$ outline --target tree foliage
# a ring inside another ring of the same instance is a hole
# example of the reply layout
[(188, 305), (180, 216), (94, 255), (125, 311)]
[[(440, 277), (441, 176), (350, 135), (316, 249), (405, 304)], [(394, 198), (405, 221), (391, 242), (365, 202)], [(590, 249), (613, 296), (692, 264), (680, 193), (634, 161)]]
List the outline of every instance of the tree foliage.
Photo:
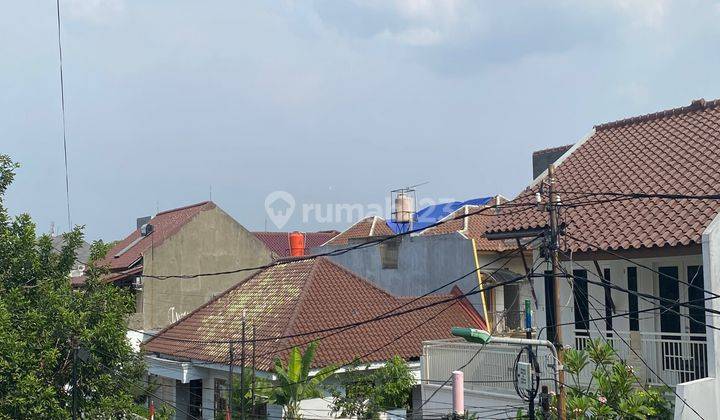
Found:
[(317, 347), (317, 342), (311, 342), (303, 354), (298, 347), (294, 347), (289, 354), (287, 364), (283, 363), (279, 357), (275, 359), (274, 371), (277, 376), (277, 382), (268, 395), (268, 403), (281, 405), (285, 407), (284, 419), (297, 419), (301, 417), (299, 410), (301, 400), (322, 397), (322, 390), (321, 386), (336, 370), (334, 366), (329, 366), (322, 369), (314, 375), (310, 377), (310, 371)]
[[(250, 418), (254, 419), (263, 418), (260, 414), (260, 408), (268, 401), (268, 390), (272, 389), (271, 383), (264, 378), (256, 376), (253, 379), (253, 373), (251, 369), (245, 369), (243, 374), (237, 375), (233, 378), (233, 385), (231, 401), (233, 410), (232, 415), (232, 419), (241, 419)], [(226, 419), (226, 412), (215, 412), (215, 420), (222, 420)], [(253, 393), (253, 385), (255, 389)]]
[(400, 408), (408, 409), (410, 405), (412, 388), (415, 382), (414, 378), (407, 363), (400, 356), (395, 356), (379, 369), (369, 372), (367, 365), (362, 370), (357, 362), (350, 368), (340, 381), (343, 389), (336, 389), (332, 391), (333, 401), (333, 413), (338, 414), (342, 417), (375, 418), (379, 417), (380, 412)]
[[(673, 415), (672, 401), (666, 397), (667, 388), (640, 386), (632, 367), (618, 358), (614, 349), (604, 341), (597, 339), (590, 342), (585, 350), (569, 350), (564, 353), (564, 365), (570, 379), (566, 387), (567, 397), (567, 419), (623, 419), (627, 418), (648, 419), (671, 419)], [(581, 375), (590, 370), (591, 380), (586, 384), (581, 383)], [(557, 418), (557, 411), (553, 408), (553, 418)]]
[[(72, 375), (74, 348), (79, 348), (81, 356), (77, 358), (77, 411), (90, 418), (121, 418), (133, 408), (135, 399), (141, 392), (134, 386), (145, 371), (141, 359), (134, 355), (126, 339), (126, 316), (133, 311), (133, 300), (125, 291), (102, 283), (99, 279), (103, 269), (94, 267), (89, 270), (86, 286), (80, 290), (73, 290), (69, 275), (83, 238), (81, 226), (64, 235), (64, 244), (59, 251), (54, 250), (49, 235), (37, 236), (35, 224), (27, 213), (12, 218), (4, 205), (5, 193), (14, 178), (16, 166), (8, 156), (0, 155), (0, 418), (69, 418), (71, 414)], [(103, 252), (102, 243), (96, 243), (92, 251), (95, 258)]]

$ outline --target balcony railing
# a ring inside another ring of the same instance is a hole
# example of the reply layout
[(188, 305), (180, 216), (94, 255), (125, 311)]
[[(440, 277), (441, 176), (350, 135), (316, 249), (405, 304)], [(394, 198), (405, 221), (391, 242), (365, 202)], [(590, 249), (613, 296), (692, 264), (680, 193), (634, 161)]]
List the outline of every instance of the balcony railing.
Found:
[[(657, 332), (628, 332), (622, 331), (606, 333), (602, 336), (615, 350), (619, 358), (625, 361), (633, 367), (638, 375), (651, 384), (660, 385), (664, 383), (673, 387), (680, 383), (708, 377), (708, 359), (706, 334), (689, 334)], [(601, 338), (600, 332), (595, 331), (575, 330), (575, 349), (585, 349), (591, 339)], [(582, 380), (589, 381), (589, 368)]]

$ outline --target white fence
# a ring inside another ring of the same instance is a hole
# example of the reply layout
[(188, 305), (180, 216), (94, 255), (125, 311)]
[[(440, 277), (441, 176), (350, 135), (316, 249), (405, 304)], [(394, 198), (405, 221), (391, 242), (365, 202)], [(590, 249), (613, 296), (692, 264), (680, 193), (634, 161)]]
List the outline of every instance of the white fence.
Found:
[[(521, 347), (516, 345), (496, 344), (489, 344), (485, 345), (469, 343), (462, 340), (438, 340), (424, 343), (423, 350), (424, 361), (421, 380), (424, 384), (433, 385), (440, 385), (449, 378), (452, 372), (467, 364), (467, 366), (461, 369), (464, 373), (464, 390), (489, 392), (506, 395), (516, 395), (513, 371), (516, 359)], [(550, 352), (540, 346), (537, 350), (541, 381), (541, 385), (547, 385), (550, 390), (554, 390), (556, 385), (552, 368), (554, 364)], [(522, 361), (527, 361), (527, 357), (523, 356)]]
[[(660, 385), (664, 383), (674, 388), (677, 384), (707, 377), (708, 373), (707, 343), (705, 334), (691, 334), (648, 332), (620, 332), (601, 335), (597, 331), (575, 330), (575, 349), (585, 349), (591, 339), (604, 339), (614, 348), (619, 358), (629, 363), (641, 377), (651, 384)], [(581, 380), (588, 381), (590, 377), (588, 368), (586, 374)]]

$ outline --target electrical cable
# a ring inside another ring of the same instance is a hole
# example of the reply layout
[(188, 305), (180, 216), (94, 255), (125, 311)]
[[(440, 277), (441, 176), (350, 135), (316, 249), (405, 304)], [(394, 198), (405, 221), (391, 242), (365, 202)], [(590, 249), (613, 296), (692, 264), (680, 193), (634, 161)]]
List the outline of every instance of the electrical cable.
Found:
[(715, 297), (720, 297), (720, 295), (691, 283), (683, 281), (677, 278), (661, 273), (653, 268), (611, 251), (598, 246), (569, 234), (566, 234), (566, 236), (576, 241), (583, 243), (596, 249), (597, 251), (602, 252), (648, 270), (663, 277), (660, 278), (666, 278), (696, 289), (696, 290), (700, 290)]
[(59, 57), (59, 70), (61, 94), (61, 109), (62, 119), (63, 141), (64, 160), (65, 176), (66, 196), (68, 227), (68, 232), (72, 231), (72, 227), (70, 205), (69, 178), (66, 132), (66, 115), (65, 106), (64, 83), (63, 58), (61, 36), (61, 23), (60, 0), (56, 0), (57, 24), (57, 33)]
[[(637, 353), (627, 341), (613, 328), (611, 328), (616, 337), (620, 339), (626, 346), (646, 367), (652, 374), (656, 377), (667, 387), (672, 390), (676, 397), (692, 410), (698, 417), (703, 418), (693, 407), (688, 404), (686, 400), (679, 395), (676, 390), (669, 386), (662, 378), (644, 359), (641, 355)], [(566, 273), (566, 275), (570, 276), (573, 278), (577, 277)], [(590, 281), (587, 279), (582, 279), (588, 282)]]
[(459, 220), (478, 215), (486, 211), (497, 209), (504, 207), (523, 207), (527, 210), (533, 208), (535, 204), (523, 204), (521, 205), (506, 203), (482, 207), (475, 211), (458, 215), (452, 218), (444, 219), (423, 227), (387, 236), (376, 238), (347, 247), (342, 248), (317, 254), (281, 259), (263, 265), (233, 269), (216, 272), (212, 272), (192, 274), (181, 274), (159, 275), (142, 274), (140, 277), (160, 280), (165, 280), (173, 278), (189, 279), (203, 277), (232, 274), (241, 272), (262, 270), (287, 263), (311, 260), (321, 257), (336, 256), (341, 255), (355, 250), (378, 245), (391, 240), (401, 237), (422, 232), (426, 230), (452, 221)]
[[(267, 337), (249, 340), (245, 340), (245, 343), (268, 341), (273, 341), (284, 339), (294, 338), (328, 332), (349, 327), (353, 327), (362, 325), (391, 317), (398, 316), (417, 310), (425, 309), (425, 307), (412, 308), (412, 311), (395, 312), (414, 303), (421, 299), (429, 296), (463, 279), (504, 259), (508, 260), (519, 250), (514, 250), (511, 252), (505, 253), (485, 264), (477, 268), (434, 289), (412, 299), (382, 314), (366, 320), (328, 328), (319, 329), (312, 331), (301, 333), (278, 336)], [(180, 342), (208, 344), (219, 344), (240, 343), (243, 340), (202, 340), (186, 339), (170, 337), (160, 337), (164, 340)], [(438, 305), (479, 293), (477, 290), (472, 292), (464, 294), (428, 305), (426, 307)], [(501, 282), (483, 288), (483, 292), (508, 283)], [(150, 335), (152, 338), (159, 337), (160, 333), (156, 334), (148, 334), (136, 329), (129, 329), (129, 330)], [(509, 280), (509, 282), (520, 280), (525, 277)]]
[[(440, 386), (426, 399), (423, 402), (418, 409), (418, 411), (422, 412), (422, 408), (444, 387), (447, 385), (452, 378), (452, 373), (445, 382)], [(487, 342), (483, 342), (481, 346), (469, 360), (463, 365), (455, 370), (461, 370), (468, 366), (480, 353), (486, 346), (489, 341)], [(533, 267), (531, 273), (526, 274), (523, 278), (529, 278), (536, 269), (536, 267), (533, 263)], [(499, 324), (499, 322), (496, 322), (490, 335), (492, 335)], [(503, 315), (503, 319), (505, 314), (507, 314), (506, 310)], [(517, 295), (516, 298), (517, 301)]]

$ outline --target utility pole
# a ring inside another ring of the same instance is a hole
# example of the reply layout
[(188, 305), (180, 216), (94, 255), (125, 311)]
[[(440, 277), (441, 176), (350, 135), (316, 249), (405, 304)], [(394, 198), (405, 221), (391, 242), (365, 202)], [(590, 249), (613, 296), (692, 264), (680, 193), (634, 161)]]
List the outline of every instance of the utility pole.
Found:
[(234, 342), (230, 340), (229, 345), (229, 365), (228, 388), (228, 398), (227, 407), (226, 411), (228, 420), (232, 419), (233, 409), (232, 405), (233, 389), (233, 377), (234, 355)]
[[(531, 303), (529, 299), (525, 299), (525, 317), (526, 337), (528, 340), (532, 339), (532, 320)], [(528, 409), (529, 419), (535, 419), (535, 396), (538, 389), (532, 388), (535, 390), (528, 390), (529, 394), (529, 411)], [(528, 353), (528, 358), (531, 368), (531, 373), (534, 369), (536, 364), (535, 361), (535, 356), (531, 345), (527, 345)], [(534, 383), (534, 375), (531, 375), (532, 381)]]
[(72, 377), (71, 381), (72, 385), (72, 419), (75, 420), (77, 419), (77, 373), (78, 351), (78, 344), (76, 339), (72, 339), (72, 356), (73, 360), (72, 369)]
[[(553, 277), (555, 284), (553, 296), (554, 304), (554, 320), (555, 324), (561, 324), (560, 311), (560, 293), (561, 287), (559, 263), (559, 242), (558, 238), (559, 234), (557, 206), (559, 202), (559, 197), (555, 191), (554, 187), (555, 181), (555, 168), (554, 164), (550, 164), (548, 168), (549, 194), (549, 201), (547, 205), (550, 222), (550, 233), (549, 250), (552, 266)], [(562, 420), (566, 420), (566, 406), (565, 379), (563, 361), (563, 350), (562, 327), (558, 325), (555, 329), (555, 345), (557, 349), (559, 362), (560, 366), (559, 373), (558, 416)]]
[(255, 399), (256, 377), (256, 367), (255, 369), (256, 363), (256, 330), (253, 322), (252, 331), (252, 362), (251, 360), (252, 366), (252, 380), (251, 401), (252, 407), (251, 411), (253, 418), (256, 414), (255, 409)]
[(241, 364), (240, 369), (241, 369), (240, 392), (240, 417), (244, 420), (245, 416), (245, 402), (244, 398), (245, 392), (244, 386), (245, 370), (245, 352), (246, 330), (246, 323), (245, 318), (243, 313), (241, 332), (242, 339), (241, 337), (242, 344), (241, 355)]

